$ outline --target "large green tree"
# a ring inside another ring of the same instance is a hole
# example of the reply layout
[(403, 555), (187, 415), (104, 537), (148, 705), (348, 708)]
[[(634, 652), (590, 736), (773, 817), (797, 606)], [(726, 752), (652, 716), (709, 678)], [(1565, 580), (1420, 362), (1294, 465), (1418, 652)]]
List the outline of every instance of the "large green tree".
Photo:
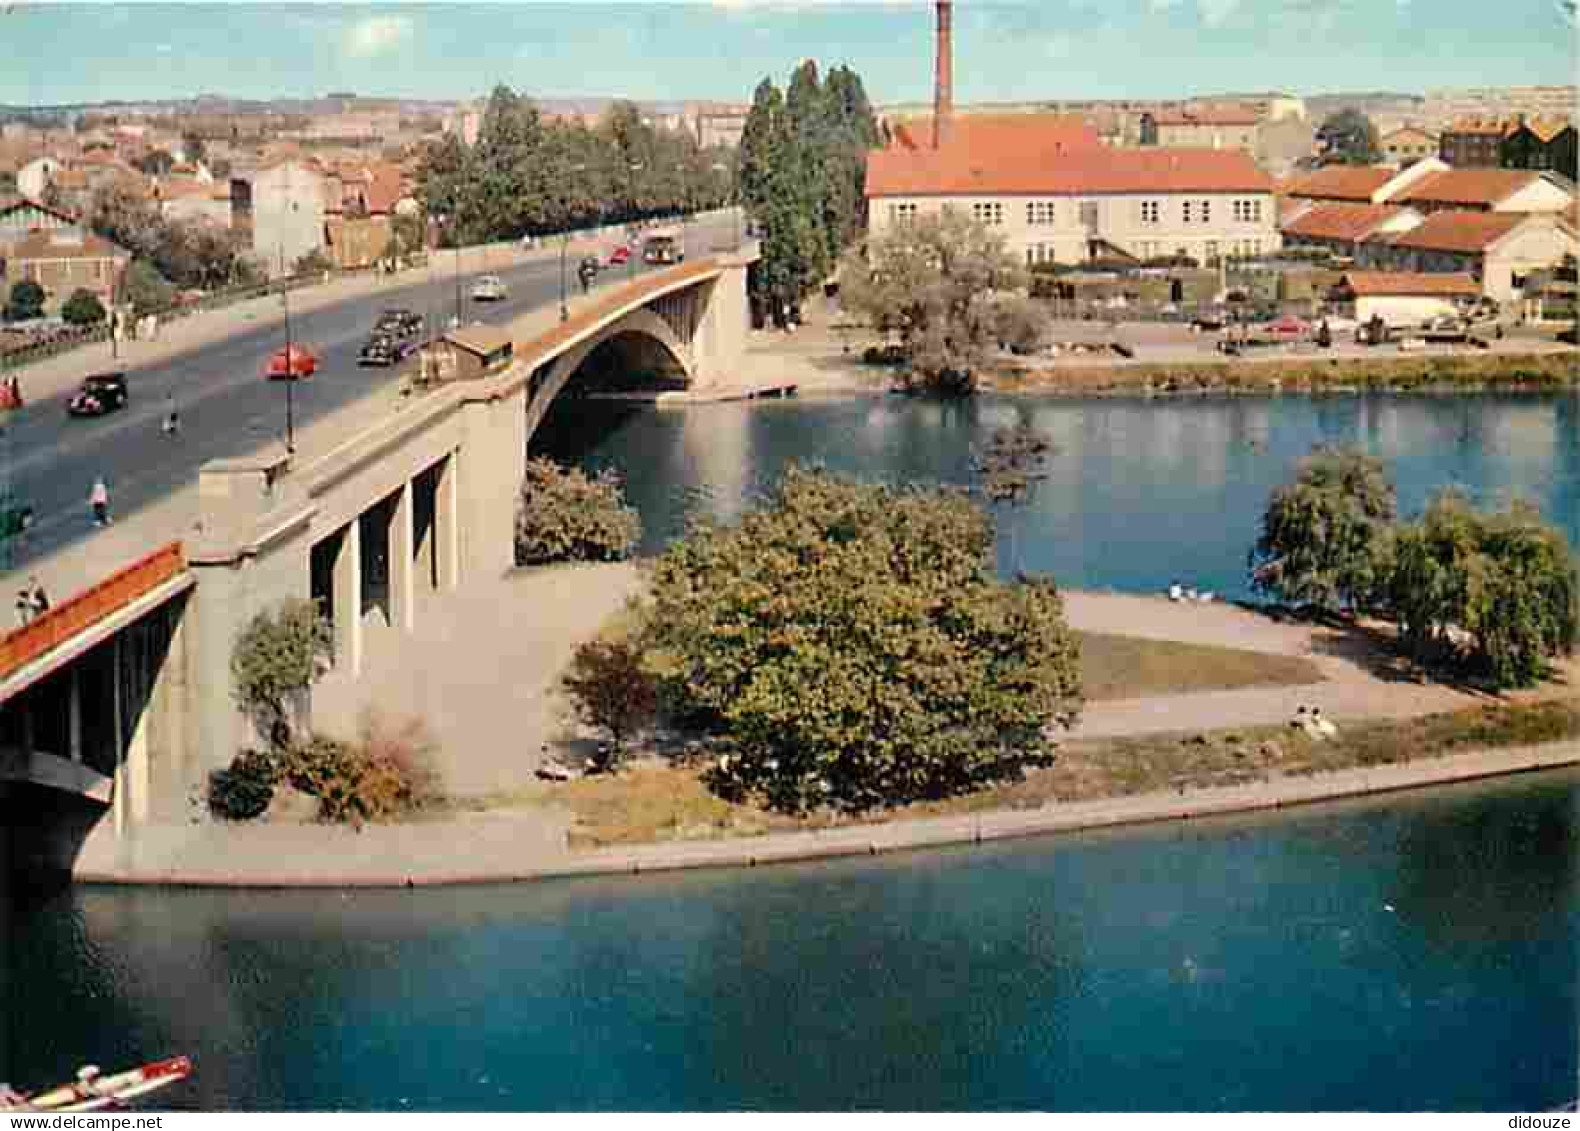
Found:
[(1383, 157), (1378, 131), (1368, 116), (1356, 108), (1344, 108), (1330, 115), (1319, 127), (1317, 137), (1326, 163), (1357, 165), (1369, 165), (1379, 163)]
[(1012, 308), (1004, 298), (1025, 288), (1025, 270), (1007, 250), (1002, 235), (954, 210), (947, 209), (889, 229), (869, 241), (865, 248), (848, 251), (840, 269), (842, 303), (866, 317), (880, 332), (898, 334), (913, 387), (961, 394), (975, 389), (980, 370), (1002, 338)]
[(725, 793), (758, 796), (774, 807), (795, 811), (826, 804), (857, 811), (966, 791), (1047, 762), (1051, 729), (1072, 723), (1080, 701), (1078, 644), (1063, 622), (1061, 597), (1050, 581), (1006, 585), (994, 576), (992, 522), (962, 493), (861, 484), (823, 473), (792, 468), (759, 507), (732, 528), (700, 524), (668, 550), (654, 570), (648, 628), (651, 655), (669, 702), (690, 717), (710, 721), (727, 734), (733, 752), (714, 782)]
[(1274, 491), (1262, 520), (1262, 532), (1250, 556), (1252, 588), (1294, 606), (1310, 605), (1329, 611), (1369, 607), (1386, 583), (1391, 530), (1396, 513), (1395, 491), (1380, 460), (1356, 449), (1321, 446), (1300, 464), (1294, 481)]

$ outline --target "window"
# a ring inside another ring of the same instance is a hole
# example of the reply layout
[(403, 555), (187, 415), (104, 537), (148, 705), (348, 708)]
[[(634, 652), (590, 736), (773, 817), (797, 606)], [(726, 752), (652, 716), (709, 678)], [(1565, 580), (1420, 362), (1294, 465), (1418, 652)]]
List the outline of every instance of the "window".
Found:
[(995, 226), (1003, 224), (1003, 211), (1002, 204), (998, 202), (979, 202), (972, 205), (972, 219), (986, 225)]
[(1098, 201), (1082, 201), (1079, 205), (1080, 222), (1086, 231), (1095, 232), (1099, 223)]
[(1056, 224), (1056, 206), (1054, 201), (1031, 201), (1026, 203), (1026, 222), (1028, 226), (1051, 226)]
[(1205, 255), (1206, 261), (1210, 264), (1216, 262), (1219, 256), (1219, 246), (1217, 241), (1206, 241), (1205, 246)]
[(1201, 223), (1210, 223), (1211, 218), (1210, 207), (1211, 202), (1203, 199), (1200, 203)]
[(1140, 221), (1145, 224), (1158, 224), (1160, 220), (1160, 212), (1159, 203), (1154, 200), (1145, 200), (1140, 203)]
[(913, 203), (904, 203), (900, 204), (890, 204), (889, 209), (889, 216), (891, 224), (901, 224), (913, 222), (917, 215), (917, 205)]

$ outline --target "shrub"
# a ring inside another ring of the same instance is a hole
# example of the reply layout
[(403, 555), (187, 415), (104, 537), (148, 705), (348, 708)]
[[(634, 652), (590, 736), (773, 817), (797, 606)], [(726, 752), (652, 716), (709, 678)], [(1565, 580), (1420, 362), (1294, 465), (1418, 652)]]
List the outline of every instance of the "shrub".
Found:
[(94, 325), (105, 320), (107, 311), (96, 295), (84, 288), (77, 288), (62, 306), (61, 315), (66, 322), (78, 326)]
[(320, 675), (323, 667), (332, 655), (333, 640), (330, 626), (313, 602), (293, 598), (281, 603), (274, 611), (262, 611), (248, 624), (235, 643), (231, 658), (232, 689), (237, 703), (251, 719), (258, 733), (278, 752), (291, 744), (293, 705)]
[(368, 713), (361, 721), (357, 743), (316, 735), (290, 749), (283, 757), (284, 775), (294, 787), (318, 799), (320, 820), (361, 826), (365, 822), (386, 820), (416, 811), (439, 797), (439, 778), (432, 765), (433, 742), (424, 724), (415, 717), (395, 726), (376, 713)]
[(254, 818), (265, 812), (272, 800), (279, 770), (274, 759), (265, 753), (253, 750), (244, 750), (235, 757), (229, 767), (213, 771), (209, 776), (208, 805), (214, 816), (229, 820), (246, 820)]
[(827, 803), (854, 811), (961, 792), (1047, 762), (1049, 727), (1072, 720), (1079, 696), (1078, 645), (1063, 623), (1061, 598), (1051, 582), (1005, 585), (992, 574), (992, 524), (982, 509), (958, 492), (867, 485), (792, 467), (766, 501), (734, 528), (700, 526), (672, 546), (655, 568), (651, 628), (652, 663), (667, 697), (721, 723), (738, 753), (714, 785), (728, 792), (759, 794), (773, 807), (794, 811)]
[(3, 311), (4, 320), (10, 322), (26, 321), (41, 317), (46, 296), (42, 287), (36, 282), (24, 279), (17, 282), (12, 286), (9, 297)]
[(608, 731), (612, 741), (610, 756), (600, 769), (612, 769), (622, 752), (625, 740), (651, 723), (659, 704), (655, 678), (643, 668), (641, 648), (624, 641), (613, 642), (591, 641), (578, 646), (563, 682), (581, 717), (589, 725)]
[(620, 477), (612, 468), (592, 478), (576, 468), (563, 469), (548, 459), (529, 460), (517, 512), (515, 541), (517, 565), (573, 561), (612, 561), (627, 558), (641, 536), (640, 519), (635, 510), (625, 505)]
[(321, 249), (313, 249), (298, 258), (293, 265), (293, 275), (298, 276), (320, 274), (334, 270), (334, 264)]
[(174, 301), (175, 287), (163, 278), (152, 264), (143, 259), (136, 259), (128, 267), (123, 281), (121, 294), (131, 304), (134, 315), (138, 317), (167, 309)]

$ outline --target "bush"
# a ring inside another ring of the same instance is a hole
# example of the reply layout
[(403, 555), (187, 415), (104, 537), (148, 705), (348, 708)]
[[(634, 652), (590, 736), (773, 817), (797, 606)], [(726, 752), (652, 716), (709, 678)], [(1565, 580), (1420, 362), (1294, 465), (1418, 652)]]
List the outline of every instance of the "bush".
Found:
[(42, 287), (34, 281), (25, 279), (17, 282), (12, 286), (9, 298), (3, 310), (3, 319), (8, 322), (28, 321), (42, 316), (46, 296)]
[(67, 323), (77, 326), (85, 326), (94, 325), (105, 320), (107, 311), (96, 295), (86, 289), (80, 288), (73, 292), (61, 308), (61, 316)]
[(614, 470), (606, 470), (592, 479), (577, 468), (562, 469), (549, 459), (532, 459), (528, 463), (517, 512), (515, 541), (517, 565), (528, 565), (572, 561), (616, 561), (628, 557), (640, 538), (642, 524), (635, 510), (625, 505), (620, 477)]
[(122, 286), (122, 296), (131, 304), (134, 315), (138, 317), (165, 310), (174, 303), (175, 287), (164, 279), (152, 264), (142, 259), (132, 261), (126, 272)]
[(333, 642), (331, 628), (314, 603), (296, 599), (284, 601), (273, 611), (260, 612), (245, 628), (234, 645), (231, 658), (234, 699), (252, 721), (258, 733), (278, 752), (292, 743), (293, 705), (318, 677), (332, 656)]
[(719, 723), (738, 752), (713, 784), (726, 793), (758, 794), (774, 807), (795, 812), (826, 803), (854, 811), (967, 791), (1047, 762), (1049, 726), (1071, 721), (1079, 699), (1078, 645), (1063, 623), (1061, 598), (1048, 581), (1006, 586), (994, 577), (992, 524), (984, 511), (959, 492), (863, 485), (822, 473), (791, 468), (764, 504), (733, 528), (700, 527), (672, 546), (655, 567), (650, 658), (667, 698)]
[(228, 768), (213, 771), (209, 777), (208, 803), (210, 811), (217, 817), (228, 820), (250, 820), (265, 812), (272, 800), (279, 770), (274, 760), (266, 753), (245, 749), (235, 757)]
[(409, 814), (433, 802), (439, 795), (439, 778), (432, 765), (433, 741), (421, 720), (414, 717), (394, 726), (373, 712), (363, 716), (356, 743), (316, 735), (290, 749), (283, 757), (284, 776), (295, 788), (318, 799), (320, 820), (357, 826)]
[(293, 266), (293, 275), (298, 276), (322, 274), (334, 270), (334, 264), (321, 249), (313, 249), (297, 259)]
[(643, 668), (641, 649), (626, 642), (591, 641), (578, 646), (563, 682), (581, 717), (589, 725), (608, 731), (612, 740), (610, 756), (600, 769), (612, 769), (622, 752), (625, 740), (651, 723), (659, 704), (655, 678)]

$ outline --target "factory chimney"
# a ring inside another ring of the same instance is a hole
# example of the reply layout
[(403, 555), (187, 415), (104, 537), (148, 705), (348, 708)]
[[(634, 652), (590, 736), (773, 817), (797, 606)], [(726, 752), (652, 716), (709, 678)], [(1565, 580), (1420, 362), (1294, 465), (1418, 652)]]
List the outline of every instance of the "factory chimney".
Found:
[(952, 3), (948, 0), (937, 0), (935, 87), (935, 97), (933, 119), (933, 149), (942, 148), (949, 138), (953, 112), (952, 67)]

